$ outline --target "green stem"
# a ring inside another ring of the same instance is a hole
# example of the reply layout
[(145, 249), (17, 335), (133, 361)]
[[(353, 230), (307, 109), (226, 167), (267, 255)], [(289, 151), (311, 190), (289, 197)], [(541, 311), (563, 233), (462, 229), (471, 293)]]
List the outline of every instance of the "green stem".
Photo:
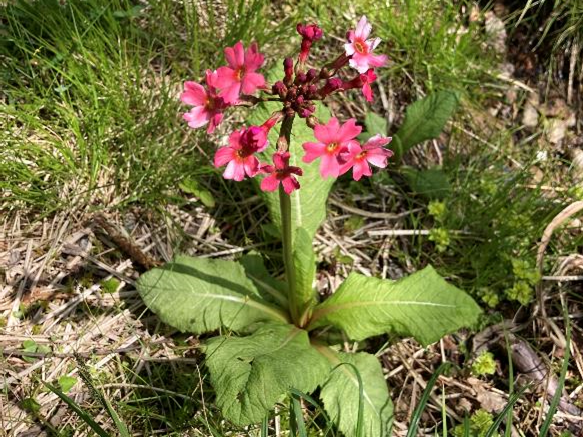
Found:
[[(300, 313), (300, 303), (297, 296), (295, 272), (293, 261), (292, 230), (292, 217), (291, 198), (284, 190), (281, 184), (279, 190), (282, 236), (282, 246), (286, 280), (288, 287), (288, 299), (291, 316), (294, 323), (299, 326), (301, 314)], [(277, 150), (281, 152), (289, 151), (291, 133), (294, 117), (294, 113), (286, 114), (283, 119), (277, 144)]]
[(291, 200), (289, 195), (284, 191), (281, 185), (279, 189), (280, 204), (282, 227), (282, 236), (283, 256), (286, 280), (288, 287), (288, 301), (292, 319), (296, 324), (300, 322), (300, 317), (297, 298), (295, 271), (293, 261), (292, 232), (291, 207)]

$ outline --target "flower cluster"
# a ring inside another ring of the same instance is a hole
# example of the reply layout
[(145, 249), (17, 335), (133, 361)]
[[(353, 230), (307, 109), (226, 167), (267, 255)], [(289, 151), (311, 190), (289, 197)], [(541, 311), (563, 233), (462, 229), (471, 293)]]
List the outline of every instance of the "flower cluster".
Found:
[[(284, 77), (271, 85), (267, 84), (263, 75), (257, 72), (263, 66), (264, 58), (254, 42), (246, 50), (241, 41), (224, 51), (227, 64), (214, 71), (207, 70), (204, 84), (188, 81), (184, 85), (184, 91), (181, 95), (182, 102), (193, 107), (183, 116), (191, 128), (198, 128), (208, 124), (207, 132), (211, 134), (223, 119), (225, 110), (233, 106), (251, 105), (266, 101), (281, 101), (281, 109), (273, 113), (263, 125), (244, 127), (231, 133), (228, 145), (218, 148), (213, 162), (216, 168), (226, 166), (223, 177), (237, 181), (263, 174), (260, 186), (263, 191), (274, 191), (281, 185), (285, 193), (290, 194), (301, 186), (297, 178), (304, 173), (300, 167), (290, 165), (291, 152), (289, 146), (292, 125), (296, 115), (314, 130), (315, 142), (306, 142), (302, 146), (305, 153), (301, 161), (308, 164), (320, 158), (319, 168), (322, 177), (337, 177), (352, 170), (352, 175), (355, 180), (372, 175), (371, 165), (381, 168), (386, 167), (392, 152), (385, 148), (392, 138), (376, 135), (362, 145), (357, 138), (362, 129), (353, 118), (342, 124), (334, 116), (325, 124), (315, 117), (315, 102), (332, 94), (359, 88), (368, 102), (373, 100), (372, 84), (377, 78), (374, 70), (387, 64), (387, 55), (373, 53), (381, 38), (369, 38), (372, 28), (364, 15), (353, 30), (348, 31), (344, 51), (333, 61), (318, 69), (306, 67), (312, 45), (323, 37), (322, 29), (317, 24), (298, 24), (296, 30), (302, 38), (298, 59), (287, 58), (283, 61)], [(273, 164), (261, 163), (258, 156), (269, 147), (268, 135), (271, 129), (281, 121), (280, 135), (271, 158)], [(358, 71), (354, 78), (342, 79), (338, 74), (346, 65)], [(266, 97), (257, 97), (253, 95), (259, 89)]]

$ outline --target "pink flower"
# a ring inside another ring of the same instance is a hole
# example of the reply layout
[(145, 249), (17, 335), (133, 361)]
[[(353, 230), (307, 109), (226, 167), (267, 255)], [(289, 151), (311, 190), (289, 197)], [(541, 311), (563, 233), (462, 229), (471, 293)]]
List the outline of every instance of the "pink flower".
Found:
[(356, 125), (355, 119), (349, 119), (345, 124), (341, 126), (336, 118), (332, 117), (329, 121), (327, 125), (316, 125), (314, 129), (314, 135), (319, 142), (307, 142), (303, 144), (304, 151), (306, 152), (302, 159), (304, 163), (309, 163), (321, 157), (320, 169), (320, 173), (323, 178), (330, 176), (339, 177), (341, 164), (344, 163), (340, 154), (346, 152), (350, 144), (355, 142), (354, 138), (361, 132), (362, 128)]
[(368, 102), (372, 101), (373, 99), (372, 89), (370, 85), (377, 77), (373, 69), (369, 69), (366, 73), (360, 74), (353, 79), (347, 82), (344, 82), (341, 87), (342, 89), (347, 90), (357, 88), (362, 88), (363, 94)]
[(223, 111), (227, 106), (222, 98), (217, 96), (216, 87), (217, 77), (217, 73), (207, 69), (206, 74), (206, 88), (196, 82), (190, 81), (185, 82), (184, 87), (184, 91), (181, 95), (180, 98), (183, 103), (194, 106), (191, 110), (182, 116), (188, 123), (190, 127), (195, 129), (203, 126), (209, 123), (207, 133), (212, 133), (223, 118)]
[(261, 182), (260, 187), (263, 191), (275, 191), (281, 182), (285, 192), (289, 195), (295, 190), (300, 188), (300, 184), (293, 175), (302, 176), (303, 172), (301, 168), (293, 166), (289, 166), (290, 152), (275, 152), (273, 156), (273, 161), (276, 167), (266, 164), (262, 165), (261, 170), (269, 175), (264, 178)]
[(251, 126), (232, 133), (229, 138), (229, 146), (222, 147), (217, 150), (214, 159), (214, 166), (218, 168), (227, 164), (227, 166), (222, 176), (226, 179), (233, 179), (237, 181), (243, 180), (245, 176), (254, 177), (259, 171), (259, 161), (255, 155), (255, 153), (263, 151), (268, 146), (267, 135), (268, 130), (257, 126)]
[(221, 88), (219, 95), (228, 103), (235, 103), (239, 97), (240, 93), (247, 95), (252, 94), (256, 89), (265, 85), (264, 75), (254, 72), (263, 65), (264, 60), (264, 56), (258, 53), (257, 43), (253, 43), (245, 52), (242, 42), (240, 41), (233, 47), (229, 47), (224, 50), (226, 59), (229, 66), (220, 67), (217, 71), (218, 75), (217, 87)]
[(356, 142), (351, 143), (347, 151), (341, 157), (345, 162), (341, 167), (340, 173), (343, 174), (352, 168), (353, 170), (353, 177), (356, 181), (360, 180), (362, 176), (372, 176), (372, 171), (369, 163), (380, 168), (385, 168), (387, 165), (387, 161), (394, 153), (390, 150), (382, 148), (393, 139), (389, 137), (384, 137), (378, 134), (369, 139), (362, 147)]
[(377, 46), (381, 42), (381, 38), (367, 39), (369, 37), (372, 27), (367, 21), (366, 16), (363, 16), (358, 23), (355, 31), (348, 31), (347, 36), (349, 43), (345, 43), (345, 49), (346, 55), (350, 57), (349, 63), (351, 67), (357, 69), (359, 73), (364, 74), (371, 68), (383, 66), (387, 61), (387, 55), (375, 55), (371, 53)]
[(377, 77), (373, 69), (369, 69), (365, 74), (361, 74), (359, 78), (363, 81), (362, 90), (363, 94), (368, 102), (370, 102), (373, 100), (373, 96), (372, 89), (370, 85)]

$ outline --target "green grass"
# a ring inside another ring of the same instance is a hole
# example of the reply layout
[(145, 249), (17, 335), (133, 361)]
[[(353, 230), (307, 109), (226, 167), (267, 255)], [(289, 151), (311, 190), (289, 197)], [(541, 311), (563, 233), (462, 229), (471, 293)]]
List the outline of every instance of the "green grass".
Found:
[(213, 150), (203, 132), (189, 130), (179, 116), (184, 109), (177, 100), (184, 79), (199, 79), (206, 68), (216, 68), (222, 48), (239, 40), (276, 43), (289, 28), (271, 25), (264, 16), (270, 2), (254, 1), (245, 7), (243, 1), (212, 5), (180, 3), (167, 0), (139, 6), (125, 0), (66, 2), (44, 0), (33, 4), (21, 1), (1, 7), (8, 41), (3, 51), (2, 90), (3, 94), (2, 111), (6, 114), (0, 140), (6, 146), (0, 152), (0, 189), (4, 194), (2, 211), (26, 210), (46, 214), (69, 208), (126, 206), (135, 203), (156, 206), (173, 195), (178, 181), (187, 175), (194, 178), (211, 171), (197, 147)]

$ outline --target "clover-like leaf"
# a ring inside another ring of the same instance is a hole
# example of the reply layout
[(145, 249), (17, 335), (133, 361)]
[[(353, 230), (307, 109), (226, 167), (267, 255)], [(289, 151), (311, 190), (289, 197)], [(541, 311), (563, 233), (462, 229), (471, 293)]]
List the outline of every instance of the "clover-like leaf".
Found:
[(292, 388), (308, 393), (312, 391), (326, 380), (330, 367), (329, 362), (310, 345), (307, 332), (292, 325), (276, 324), (265, 324), (250, 336), (244, 337), (216, 337), (209, 340), (206, 346), (206, 363), (210, 371), (211, 382), (216, 391), (216, 403), (221, 409), (225, 418), (240, 426), (251, 424), (261, 421), (280, 399)]
[(288, 321), (288, 315), (275, 306), (264, 301), (240, 264), (232, 261), (179, 256), (172, 262), (143, 274), (138, 281), (137, 288), (146, 305), (159, 316), (162, 321), (184, 332), (202, 333), (217, 329), (222, 326), (235, 330), (247, 329), (255, 323), (262, 321), (277, 321), (283, 323)]
[(394, 332), (404, 336), (412, 336), (422, 344), (427, 345), (438, 340), (444, 335), (460, 328), (474, 325), (482, 311), (472, 298), (461, 290), (445, 281), (432, 267), (429, 266), (397, 282), (370, 277), (352, 273), (332, 296), (314, 308), (311, 322), (308, 329), (330, 325), (344, 329), (349, 337), (355, 340), (362, 340), (368, 337), (388, 332)]
[[(356, 436), (358, 425), (362, 431), (359, 437), (381, 437), (390, 435), (393, 417), (393, 407), (379, 360), (372, 355), (365, 353), (350, 354), (344, 353), (337, 353), (326, 347), (317, 348), (328, 360), (334, 368), (321, 390), (320, 396), (324, 403), (324, 408), (343, 433), (348, 436)], [(359, 405), (362, 410), (362, 416), (359, 423)]]

